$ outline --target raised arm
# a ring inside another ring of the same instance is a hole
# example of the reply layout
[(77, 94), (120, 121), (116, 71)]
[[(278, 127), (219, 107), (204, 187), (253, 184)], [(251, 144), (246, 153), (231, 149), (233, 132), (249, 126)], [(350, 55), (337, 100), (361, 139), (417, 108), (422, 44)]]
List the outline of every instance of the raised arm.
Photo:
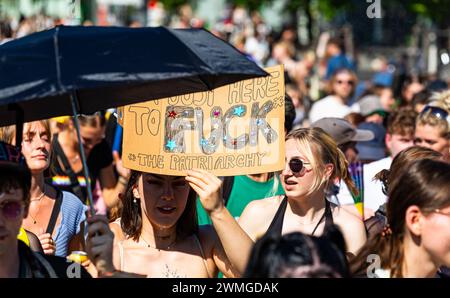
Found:
[(222, 184), (221, 180), (209, 172), (202, 170), (192, 170), (187, 172), (186, 179), (199, 196), (202, 206), (211, 218), (215, 230), (221, 242), (217, 244), (217, 251), (220, 251), (220, 244), (222, 246), (227, 258), (235, 269), (242, 274), (245, 270), (253, 244), (251, 239), (239, 225), (223, 204), (223, 200), (220, 196), (220, 189)]

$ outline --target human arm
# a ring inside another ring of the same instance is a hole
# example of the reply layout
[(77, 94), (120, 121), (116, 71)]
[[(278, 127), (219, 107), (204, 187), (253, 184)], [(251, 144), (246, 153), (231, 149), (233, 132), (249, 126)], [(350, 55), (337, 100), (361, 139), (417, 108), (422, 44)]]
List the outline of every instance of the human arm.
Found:
[[(222, 184), (221, 180), (209, 172), (202, 170), (191, 170), (187, 172), (186, 179), (190, 185), (198, 194), (203, 207), (211, 218), (215, 230), (219, 239), (214, 247), (217, 257), (224, 259), (228, 259), (230, 264), (241, 274), (244, 272), (253, 243), (251, 239), (239, 225), (226, 208), (220, 195), (220, 188)], [(222, 246), (226, 256), (221, 255)], [(227, 260), (221, 261), (225, 264)]]
[(123, 167), (121, 158), (119, 156), (118, 152), (114, 151), (113, 154), (116, 170), (119, 175), (117, 180), (112, 163), (106, 167), (101, 169), (99, 176), (100, 183), (102, 187), (102, 192), (105, 203), (108, 208), (111, 208), (119, 204), (119, 195), (125, 192), (129, 177), (130, 177), (130, 170)]

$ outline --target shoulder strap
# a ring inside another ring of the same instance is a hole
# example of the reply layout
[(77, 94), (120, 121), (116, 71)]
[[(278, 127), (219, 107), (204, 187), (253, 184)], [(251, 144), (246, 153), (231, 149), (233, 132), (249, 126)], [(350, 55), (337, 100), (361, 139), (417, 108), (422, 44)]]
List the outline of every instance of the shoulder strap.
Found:
[(76, 174), (73, 170), (58, 140), (58, 135), (56, 134), (54, 135), (53, 148), (55, 152), (55, 153), (60, 159), (71, 182), (71, 186), (72, 190), (77, 197), (81, 199), (79, 200), (84, 200), (84, 196)]
[(48, 226), (47, 227), (46, 233), (52, 234), (58, 217), (60, 211), (63, 198), (63, 195), (61, 191), (57, 189), (57, 194), (54, 206), (53, 207), (51, 215)]
[(233, 187), (235, 177), (233, 176), (226, 176), (223, 178), (222, 191), (222, 197), (224, 201), (225, 207), (227, 204)]
[(288, 201), (287, 200), (287, 196), (285, 196), (282, 201), (270, 225), (266, 233), (266, 235), (272, 234), (275, 235), (281, 236), (282, 232), (283, 222), (284, 216), (287, 206)]

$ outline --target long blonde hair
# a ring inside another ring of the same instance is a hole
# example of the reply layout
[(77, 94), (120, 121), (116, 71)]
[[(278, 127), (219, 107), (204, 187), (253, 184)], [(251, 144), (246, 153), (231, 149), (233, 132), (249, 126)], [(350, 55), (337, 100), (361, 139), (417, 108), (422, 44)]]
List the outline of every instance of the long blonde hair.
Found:
[[(336, 178), (342, 179), (347, 185), (352, 194), (357, 195), (358, 192), (352, 179), (348, 169), (348, 163), (343, 152), (338, 147), (333, 138), (322, 129), (317, 127), (311, 128), (300, 128), (292, 131), (286, 136), (286, 140), (293, 139), (297, 141), (298, 149), (308, 160), (316, 171), (315, 180), (311, 188), (308, 193), (308, 195), (316, 191), (324, 185), (327, 192), (330, 191)], [(333, 170), (329, 178), (325, 174), (325, 164), (333, 164)]]

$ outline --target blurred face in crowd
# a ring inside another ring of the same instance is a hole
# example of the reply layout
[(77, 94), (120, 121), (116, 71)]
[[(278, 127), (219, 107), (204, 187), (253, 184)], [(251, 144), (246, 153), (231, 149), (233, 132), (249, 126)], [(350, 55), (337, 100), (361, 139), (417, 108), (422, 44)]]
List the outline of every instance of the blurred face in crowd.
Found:
[(0, 256), (9, 252), (10, 252), (11, 248), (17, 241), (17, 236), (19, 233), (20, 228), (22, 224), (22, 221), (25, 216), (23, 201), (23, 193), (22, 189), (17, 189), (13, 188), (6, 190), (0, 190)]
[(104, 139), (105, 135), (105, 126), (101, 126), (99, 121), (97, 121), (97, 125), (93, 126), (89, 125), (81, 125), (80, 128), (80, 133), (82, 141), (83, 147), (87, 156), (89, 155), (92, 149)]
[[(281, 182), (287, 196), (294, 198), (301, 198), (310, 194), (314, 191), (315, 183), (319, 178), (318, 175), (318, 169), (313, 168), (312, 160), (308, 157), (306, 153), (310, 148), (302, 148), (298, 141), (295, 139), (287, 139), (286, 144), (285, 167), (281, 174)], [(299, 172), (293, 171), (296, 169), (291, 169), (290, 163), (292, 164), (299, 160), (302, 162), (303, 166)]]
[(177, 223), (186, 207), (187, 202), (190, 189), (190, 187), (183, 176), (156, 175), (156, 174), (143, 173), (138, 180), (138, 186), (133, 189), (133, 193), (134, 197), (139, 198), (142, 212), (142, 218), (145, 215), (154, 226), (167, 229), (176, 226)]
[(409, 104), (412, 100), (414, 95), (424, 89), (424, 86), (418, 82), (412, 82), (404, 88), (403, 93), (403, 97)]
[(334, 94), (344, 99), (347, 99), (352, 93), (354, 88), (355, 82), (353, 77), (350, 73), (346, 72), (340, 72), (335, 76), (333, 84), (333, 90)]
[(380, 100), (384, 110), (387, 111), (392, 111), (392, 107), (395, 103), (395, 99), (393, 95), (393, 92), (391, 88), (383, 88), (380, 92)]
[(414, 144), (420, 146), (429, 148), (441, 153), (446, 161), (450, 161), (450, 140), (442, 136), (439, 127), (429, 125), (425, 124), (426, 125), (417, 125), (415, 132)]
[(391, 154), (392, 159), (393, 158), (400, 152), (414, 145), (414, 137), (413, 135), (409, 135), (391, 134), (387, 133), (385, 139), (385, 143)]
[(33, 122), (27, 123), (24, 126), (23, 140), (22, 145), (22, 152), (26, 159), (28, 166), (32, 173), (38, 173), (42, 172), (48, 168), (50, 163), (50, 156), (51, 146), (50, 133), (49, 128), (44, 125), (44, 122), (40, 121)]

